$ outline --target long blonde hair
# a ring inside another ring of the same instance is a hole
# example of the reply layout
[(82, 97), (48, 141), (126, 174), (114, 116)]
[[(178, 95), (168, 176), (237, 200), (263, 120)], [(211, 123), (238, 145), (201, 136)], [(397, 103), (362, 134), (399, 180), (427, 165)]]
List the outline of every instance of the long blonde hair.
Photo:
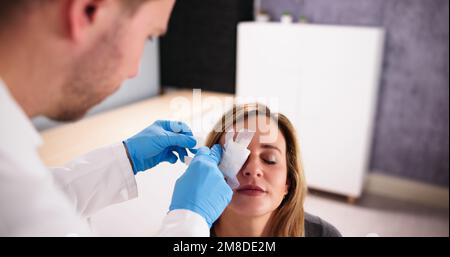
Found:
[(303, 168), (301, 163), (300, 152), (294, 127), (287, 117), (279, 113), (271, 113), (268, 107), (258, 103), (250, 104), (234, 105), (232, 109), (225, 113), (209, 134), (206, 140), (206, 146), (211, 147), (215, 144), (219, 143), (220, 139), (225, 132), (234, 126), (240, 121), (243, 121), (252, 115), (263, 115), (276, 121), (279, 129), (283, 135), (286, 141), (287, 178), (289, 187), (288, 192), (278, 208), (272, 214), (267, 227), (268, 236), (304, 236), (304, 199), (307, 191)]

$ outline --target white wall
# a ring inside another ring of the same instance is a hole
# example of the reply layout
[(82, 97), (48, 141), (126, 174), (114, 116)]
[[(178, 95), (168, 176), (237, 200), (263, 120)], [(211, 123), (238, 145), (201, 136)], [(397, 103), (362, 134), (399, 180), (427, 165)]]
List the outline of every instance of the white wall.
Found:
[[(159, 77), (159, 59), (158, 42), (156, 39), (155, 41), (147, 43), (143, 56), (139, 75), (136, 78), (126, 81), (119, 90), (104, 101), (90, 110), (87, 116), (115, 108), (153, 96), (158, 94), (160, 82)], [(44, 117), (38, 117), (33, 119), (33, 123), (39, 131), (59, 125), (62, 123), (52, 121)]]

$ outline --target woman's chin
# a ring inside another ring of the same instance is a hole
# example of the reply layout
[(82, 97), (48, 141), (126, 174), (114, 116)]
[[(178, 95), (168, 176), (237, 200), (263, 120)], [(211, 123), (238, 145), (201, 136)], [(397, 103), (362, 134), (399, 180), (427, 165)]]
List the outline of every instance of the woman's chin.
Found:
[(266, 207), (266, 205), (264, 204), (258, 203), (254, 201), (255, 202), (250, 202), (246, 203), (242, 202), (237, 203), (233, 203), (228, 207), (233, 210), (232, 211), (241, 216), (250, 217), (261, 216), (266, 214), (270, 212), (270, 208)]

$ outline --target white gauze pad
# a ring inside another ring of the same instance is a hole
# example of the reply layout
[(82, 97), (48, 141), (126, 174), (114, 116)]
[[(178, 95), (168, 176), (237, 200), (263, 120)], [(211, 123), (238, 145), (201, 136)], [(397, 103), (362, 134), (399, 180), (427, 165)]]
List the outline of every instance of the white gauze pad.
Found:
[(233, 140), (234, 132), (227, 132), (225, 138), (225, 143), (223, 149), (223, 153), (219, 168), (222, 172), (228, 183), (231, 188), (234, 189), (238, 187), (239, 183), (236, 176), (246, 161), (251, 152), (247, 148), (251, 141), (255, 133), (250, 131), (240, 131), (237, 136), (235, 141)]

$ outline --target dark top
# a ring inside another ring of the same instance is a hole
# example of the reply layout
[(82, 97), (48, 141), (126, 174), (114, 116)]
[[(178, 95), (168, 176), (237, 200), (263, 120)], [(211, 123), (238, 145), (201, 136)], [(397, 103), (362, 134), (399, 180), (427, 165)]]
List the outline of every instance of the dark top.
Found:
[(307, 213), (305, 213), (305, 219), (304, 223), (305, 229), (305, 237), (339, 237), (343, 236), (340, 233), (334, 226), (317, 216), (312, 215)]
[[(343, 236), (340, 233), (334, 226), (317, 216), (312, 215), (308, 213), (305, 213), (304, 227), (305, 229), (305, 237), (339, 237)], [(215, 233), (213, 228), (211, 228), (210, 233), (211, 237), (216, 237)]]

